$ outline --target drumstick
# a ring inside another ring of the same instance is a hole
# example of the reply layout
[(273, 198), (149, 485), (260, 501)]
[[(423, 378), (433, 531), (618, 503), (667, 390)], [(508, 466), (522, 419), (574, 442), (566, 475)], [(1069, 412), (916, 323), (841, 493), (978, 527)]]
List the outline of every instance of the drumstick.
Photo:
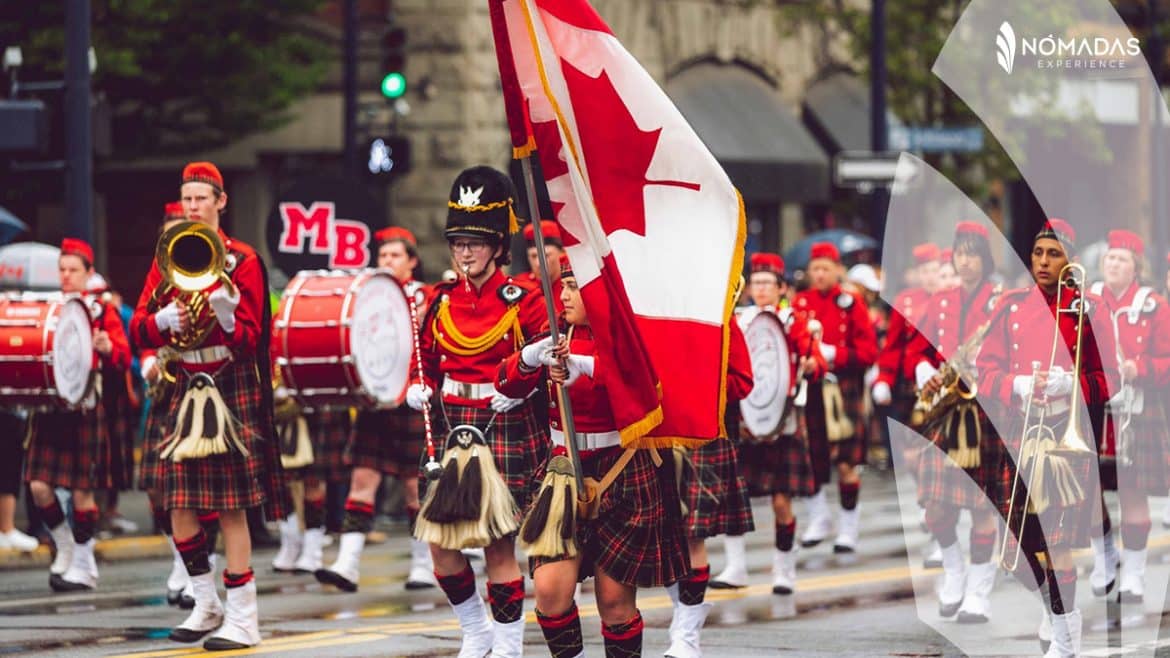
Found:
[[(436, 461), (431, 422), (429, 414), (429, 400), (426, 400), (423, 407), (425, 437), (428, 460), (424, 466), (424, 473), (428, 480), (436, 480), (441, 476), (442, 468)], [(408, 297), (407, 301), (411, 316), (413, 346), (417, 365), (419, 381), (425, 388), (425, 382), (422, 363), (419, 336), (420, 330), (415, 300)]]

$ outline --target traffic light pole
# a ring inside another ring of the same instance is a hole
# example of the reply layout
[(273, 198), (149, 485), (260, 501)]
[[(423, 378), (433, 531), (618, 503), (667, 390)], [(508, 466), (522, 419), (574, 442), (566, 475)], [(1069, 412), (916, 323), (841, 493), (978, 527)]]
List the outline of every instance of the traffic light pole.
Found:
[(92, 242), (93, 227), (93, 179), (91, 101), (91, 86), (89, 60), (90, 40), (90, 0), (67, 0), (65, 22), (65, 91), (64, 98), (66, 147), (65, 145), (66, 167), (65, 175), (66, 235)]
[[(886, 27), (886, 0), (872, 0), (871, 16), (871, 150), (876, 154), (888, 152), (887, 94)], [(889, 200), (889, 188), (883, 185), (877, 185), (871, 195), (871, 211), (870, 228), (875, 237), (884, 235), (885, 215)]]
[(347, 174), (359, 174), (356, 144), (358, 53), (358, 13), (357, 0), (345, 0), (344, 9), (344, 66), (343, 151), (344, 167)]

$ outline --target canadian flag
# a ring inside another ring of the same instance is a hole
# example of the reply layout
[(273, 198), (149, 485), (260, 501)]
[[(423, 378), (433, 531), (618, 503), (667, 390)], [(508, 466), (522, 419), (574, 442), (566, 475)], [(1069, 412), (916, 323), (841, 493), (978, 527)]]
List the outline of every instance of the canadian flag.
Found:
[(661, 404), (661, 423), (645, 422), (623, 437), (624, 444), (641, 446), (698, 445), (726, 434), (724, 424), (730, 316), (742, 264), (745, 229), (742, 200), (726, 174), (665, 93), (620, 42), (586, 0), (488, 0), (516, 158), (539, 153), (541, 171), (600, 349), (612, 351), (619, 386), (629, 387), (640, 404), (621, 410), (624, 388), (608, 391), (621, 427), (648, 399), (645, 380), (657, 381)]

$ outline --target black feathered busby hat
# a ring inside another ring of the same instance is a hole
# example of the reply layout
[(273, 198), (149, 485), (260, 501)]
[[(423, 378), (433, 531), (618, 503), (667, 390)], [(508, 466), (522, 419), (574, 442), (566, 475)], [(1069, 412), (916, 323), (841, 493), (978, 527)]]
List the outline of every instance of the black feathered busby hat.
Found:
[(505, 242), (519, 228), (513, 209), (515, 189), (511, 180), (506, 174), (487, 166), (477, 166), (464, 170), (456, 179), (451, 190), (448, 203), (448, 213), (445, 234), (448, 238), (459, 236), (486, 238)]

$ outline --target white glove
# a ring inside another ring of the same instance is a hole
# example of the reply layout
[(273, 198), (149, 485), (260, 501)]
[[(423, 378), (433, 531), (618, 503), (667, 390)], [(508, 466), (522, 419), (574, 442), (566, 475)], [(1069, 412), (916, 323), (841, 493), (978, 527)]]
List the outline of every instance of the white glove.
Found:
[(406, 393), (406, 402), (409, 407), (417, 411), (423, 411), (433, 392), (430, 387), (416, 383), (409, 386)]
[(140, 372), (144, 380), (149, 381), (148, 374), (151, 369), (157, 362), (157, 357), (152, 355), (153, 356), (148, 356), (141, 360), (140, 365)]
[(593, 356), (571, 354), (568, 358), (567, 363), (568, 374), (565, 385), (570, 387), (582, 374), (592, 378), (594, 373), (595, 360)]
[(820, 353), (831, 366), (834, 362), (837, 354), (837, 348), (833, 345), (821, 342), (819, 345)]
[(1030, 397), (1034, 386), (1033, 381), (1033, 377), (1029, 375), (1018, 375), (1013, 379), (1012, 386), (1012, 391), (1015, 396), (1020, 398), (1026, 400)]
[(927, 383), (938, 373), (938, 369), (934, 368), (928, 361), (920, 361), (915, 369), (916, 384), (918, 389), (924, 388)]
[(176, 333), (180, 330), (179, 309), (176, 303), (173, 301), (161, 309), (155, 314), (154, 319), (156, 326), (160, 332), (168, 332)]
[(500, 393), (496, 393), (491, 399), (489, 405), (492, 410), (498, 413), (505, 413), (515, 408), (524, 402), (524, 398), (511, 398)]
[(521, 353), (521, 363), (529, 370), (534, 370), (543, 365), (548, 366), (555, 365), (555, 360), (552, 355), (555, 346), (550, 335), (545, 338), (527, 345), (522, 348)]
[(235, 311), (240, 301), (240, 292), (236, 290), (233, 298), (224, 287), (219, 287), (208, 296), (208, 301), (212, 308), (223, 331), (229, 335), (233, 334), (236, 326)]
[(1073, 382), (1072, 373), (1065, 370), (1059, 366), (1054, 366), (1049, 372), (1045, 394), (1049, 397), (1059, 397), (1068, 395), (1072, 392)]
[(872, 391), (872, 400), (875, 405), (883, 406), (891, 404), (892, 400), (892, 392), (888, 383), (880, 381), (874, 384)]
[(872, 387), (876, 382), (880, 374), (879, 368), (875, 365), (874, 365), (867, 369), (864, 375), (863, 380), (866, 388)]

